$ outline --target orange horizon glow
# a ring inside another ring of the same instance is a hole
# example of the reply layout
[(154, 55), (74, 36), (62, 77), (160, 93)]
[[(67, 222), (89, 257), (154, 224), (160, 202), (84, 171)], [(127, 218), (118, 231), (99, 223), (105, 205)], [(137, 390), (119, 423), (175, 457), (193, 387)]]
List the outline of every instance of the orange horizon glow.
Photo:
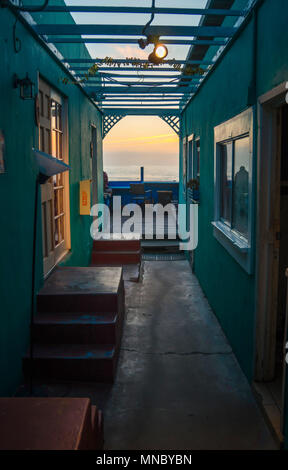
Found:
[(105, 138), (103, 142), (104, 158), (104, 168), (117, 166), (124, 167), (131, 165), (144, 166), (159, 166), (175, 168), (175, 172), (178, 176), (179, 156), (179, 140), (178, 135), (174, 132), (170, 126), (157, 116), (127, 116), (117, 123), (111, 130)]
[(163, 143), (177, 142), (178, 144), (178, 136), (174, 133), (175, 134), (168, 133), (170, 134), (162, 134), (145, 136), (141, 136), (132, 138), (128, 138), (117, 140), (111, 139), (109, 143), (111, 144), (109, 145), (128, 143), (139, 142), (141, 141), (146, 144), (151, 142), (153, 143), (158, 140), (160, 140), (162, 144)]

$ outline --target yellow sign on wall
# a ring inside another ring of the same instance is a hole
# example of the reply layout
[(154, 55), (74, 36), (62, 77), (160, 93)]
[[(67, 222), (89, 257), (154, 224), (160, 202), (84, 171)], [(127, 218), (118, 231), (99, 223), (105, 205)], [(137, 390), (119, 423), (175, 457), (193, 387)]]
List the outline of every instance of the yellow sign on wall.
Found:
[(91, 181), (89, 180), (82, 180), (84, 181), (80, 181), (80, 215), (90, 215), (91, 203)]

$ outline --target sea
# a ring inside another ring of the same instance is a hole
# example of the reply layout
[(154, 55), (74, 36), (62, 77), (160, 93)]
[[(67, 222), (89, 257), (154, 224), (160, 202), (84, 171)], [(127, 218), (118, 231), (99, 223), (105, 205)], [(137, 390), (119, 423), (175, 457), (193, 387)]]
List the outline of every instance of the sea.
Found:
[[(144, 166), (143, 164), (144, 168), (144, 181), (149, 182), (157, 181), (162, 182), (179, 182), (179, 171), (178, 167), (174, 166), (166, 166), (148, 165)], [(104, 171), (106, 171), (109, 179), (109, 181), (140, 181), (140, 167), (135, 165), (123, 166), (104, 166)]]

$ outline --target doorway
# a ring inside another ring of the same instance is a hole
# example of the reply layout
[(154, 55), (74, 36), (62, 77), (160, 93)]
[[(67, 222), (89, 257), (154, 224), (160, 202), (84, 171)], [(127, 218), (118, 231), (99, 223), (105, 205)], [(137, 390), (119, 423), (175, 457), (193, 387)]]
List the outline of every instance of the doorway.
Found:
[[(190, 217), (190, 205), (199, 204), (199, 196), (200, 174), (200, 137), (195, 137), (194, 133), (187, 137), (186, 160), (186, 179), (185, 184), (186, 188), (186, 205), (187, 231), (191, 231), (192, 227)], [(190, 250), (188, 254), (188, 258), (193, 272), (194, 272), (194, 250)], [(187, 187), (189, 181), (198, 182), (198, 189), (192, 189), (192, 187)]]
[[(43, 273), (46, 278), (56, 264), (62, 259), (70, 248), (69, 187), (69, 173), (65, 172), (52, 176), (45, 184), (41, 185), (42, 240), (43, 260)], [(49, 85), (49, 84), (39, 76), (39, 150), (67, 164), (69, 163), (68, 145), (67, 110), (67, 100), (56, 90)]]
[(264, 410), (279, 440), (283, 440), (282, 431), (283, 427), (285, 360), (287, 296), (287, 282), (286, 271), (288, 266), (288, 106), (285, 101), (285, 88), (283, 84), (260, 99), (259, 112), (259, 122), (258, 177), (258, 212), (257, 229), (258, 247), (256, 267), (257, 275), (257, 315), (255, 388), (261, 397)]

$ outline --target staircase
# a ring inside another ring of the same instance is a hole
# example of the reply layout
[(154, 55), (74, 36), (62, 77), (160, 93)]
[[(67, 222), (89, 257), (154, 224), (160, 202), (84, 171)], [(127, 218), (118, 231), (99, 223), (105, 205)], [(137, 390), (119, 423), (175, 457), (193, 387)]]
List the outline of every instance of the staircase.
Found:
[(125, 306), (123, 277), (121, 268), (113, 267), (91, 267), (87, 268), (63, 267), (55, 270), (45, 283), (37, 298), (37, 313), (34, 320), (33, 331), (33, 359), (32, 364), (28, 353), (23, 360), (23, 367), (25, 376), (30, 376), (32, 366), (33, 378), (49, 380), (72, 380), (106, 382), (112, 382), (114, 378), (118, 359)]
[(140, 238), (135, 239), (129, 238), (122, 235), (117, 238), (111, 239), (94, 241), (92, 255), (92, 266), (115, 266), (136, 265), (140, 265), (141, 261), (141, 245)]

